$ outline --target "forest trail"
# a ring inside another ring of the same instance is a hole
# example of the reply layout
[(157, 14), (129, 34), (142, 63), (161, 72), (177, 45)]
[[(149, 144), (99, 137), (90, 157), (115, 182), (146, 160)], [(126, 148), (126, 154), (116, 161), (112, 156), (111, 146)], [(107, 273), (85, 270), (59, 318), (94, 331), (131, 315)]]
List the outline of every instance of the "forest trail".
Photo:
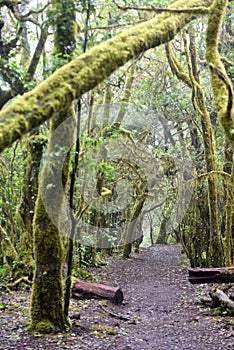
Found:
[[(211, 287), (202, 285), (194, 286), (188, 283), (187, 272), (182, 263), (181, 249), (180, 245), (159, 245), (142, 249), (140, 254), (133, 254), (132, 258), (124, 260), (117, 255), (109, 259), (108, 265), (98, 269), (90, 269), (98, 278), (98, 282), (122, 287), (125, 299), (123, 305), (114, 305), (109, 302), (97, 300), (72, 301), (71, 315), (74, 325), (71, 333), (64, 335), (43, 336), (39, 334), (35, 335), (25, 332), (29, 302), (29, 292), (22, 291), (11, 296), (1, 294), (6, 307), (1, 313), (0, 349), (23, 349), (27, 350), (36, 349), (78, 349), (93, 350), (97, 349), (106, 350), (190, 350), (223, 350), (234, 349), (234, 323), (232, 318), (213, 317), (209, 310), (201, 306), (198, 302), (202, 294), (207, 295)], [(107, 313), (107, 310), (127, 318), (127, 320), (122, 320)]]
[(105, 275), (102, 281), (109, 283), (114, 282), (123, 287), (126, 304), (120, 308), (115, 306), (116, 310), (120, 309), (122, 313), (136, 318), (136, 325), (125, 325), (127, 335), (122, 335), (109, 347), (104, 347), (101, 349), (136, 350), (173, 350), (177, 349), (184, 350), (194, 349), (205, 350), (221, 350), (234, 349), (234, 325), (219, 317), (214, 318), (209, 311), (199, 306), (199, 300), (202, 294), (208, 295), (211, 286), (192, 285), (188, 282), (187, 269), (182, 267), (184, 258), (181, 254), (181, 247), (177, 245), (157, 245), (146, 249), (140, 254), (129, 260), (123, 260), (119, 258), (111, 263), (105, 271)]

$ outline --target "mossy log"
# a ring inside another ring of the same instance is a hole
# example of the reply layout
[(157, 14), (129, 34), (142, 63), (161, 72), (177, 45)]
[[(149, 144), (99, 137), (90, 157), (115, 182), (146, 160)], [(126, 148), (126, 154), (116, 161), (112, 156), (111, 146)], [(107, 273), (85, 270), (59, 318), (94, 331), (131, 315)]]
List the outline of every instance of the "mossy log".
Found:
[(115, 303), (116, 304), (120, 304), (124, 301), (122, 300), (124, 299), (122, 290), (118, 287), (113, 287), (105, 285), (94, 283), (78, 281), (77, 281), (73, 284), (72, 293), (72, 297), (80, 299), (86, 299), (99, 298), (108, 299)]
[(229, 283), (234, 282), (234, 267), (223, 267), (221, 268), (188, 268), (189, 276), (189, 282), (193, 284), (212, 283)]

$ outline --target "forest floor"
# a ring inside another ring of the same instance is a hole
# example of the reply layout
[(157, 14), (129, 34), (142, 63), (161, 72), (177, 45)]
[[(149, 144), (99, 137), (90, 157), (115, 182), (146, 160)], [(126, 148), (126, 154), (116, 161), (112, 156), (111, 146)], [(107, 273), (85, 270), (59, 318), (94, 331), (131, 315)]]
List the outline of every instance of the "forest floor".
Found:
[[(208, 295), (212, 287), (207, 285), (189, 285), (185, 263), (179, 245), (158, 245), (148, 248), (142, 248), (140, 254), (134, 254), (130, 259), (124, 260), (116, 255), (107, 259), (108, 264), (101, 268), (90, 269), (98, 278), (98, 282), (121, 287), (124, 293), (124, 301), (122, 305), (113, 305), (110, 301), (90, 300), (78, 301), (73, 298), (70, 313), (73, 324), (72, 330), (68, 334), (46, 335), (27, 332), (26, 327), (29, 320), (29, 307), (30, 291), (23, 289), (16, 291), (12, 294), (1, 292), (0, 307), (0, 350), (17, 349), (27, 350), (36, 349), (45, 349), (52, 350), (56, 349), (115, 350), (190, 350), (223, 350), (234, 349), (234, 318), (214, 316), (210, 310), (201, 305), (200, 298)], [(126, 317), (126, 320), (114, 317), (103, 310), (103, 306), (113, 313)]]

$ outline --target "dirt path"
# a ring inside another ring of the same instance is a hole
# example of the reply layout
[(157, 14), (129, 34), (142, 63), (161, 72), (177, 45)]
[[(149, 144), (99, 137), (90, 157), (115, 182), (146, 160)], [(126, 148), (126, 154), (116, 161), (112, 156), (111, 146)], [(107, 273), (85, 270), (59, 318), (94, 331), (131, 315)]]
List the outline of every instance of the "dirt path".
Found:
[[(202, 286), (193, 286), (188, 283), (186, 269), (182, 268), (181, 261), (180, 246), (159, 246), (143, 249), (140, 255), (134, 255), (131, 259), (123, 260), (117, 256), (105, 267), (95, 270), (100, 283), (104, 283), (121, 286), (124, 292), (125, 298), (124, 305), (116, 306), (108, 302), (102, 302), (97, 300), (77, 302), (73, 300), (71, 314), (74, 325), (71, 333), (65, 335), (47, 336), (29, 334), (25, 330), (27, 319), (29, 300), (29, 292), (21, 292), (11, 296), (2, 294), (1, 326), (0, 335), (0, 349), (47, 349), (124, 350), (187, 350), (191, 349), (202, 350), (223, 350), (234, 349), (234, 319), (215, 317), (211, 315), (210, 311), (199, 306), (198, 301), (201, 295), (207, 292), (212, 287)], [(104, 304), (104, 308), (128, 318), (126, 321), (110, 316), (99, 306)], [(78, 319), (78, 314), (81, 314), (81, 320)]]

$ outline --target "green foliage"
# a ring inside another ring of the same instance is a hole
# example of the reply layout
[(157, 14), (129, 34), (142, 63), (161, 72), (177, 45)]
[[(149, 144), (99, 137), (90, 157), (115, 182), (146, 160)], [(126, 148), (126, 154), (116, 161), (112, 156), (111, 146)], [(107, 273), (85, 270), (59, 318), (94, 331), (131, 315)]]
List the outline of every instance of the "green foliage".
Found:
[(21, 84), (24, 89), (25, 92), (30, 90), (34, 88), (36, 84), (36, 82), (34, 81), (30, 81), (29, 75), (27, 71), (25, 71), (25, 70), (18, 61), (17, 57), (13, 57), (8, 60), (6, 60), (5, 64), (5, 68), (9, 70), (11, 75), (10, 79), (11, 81), (12, 86)]
[(48, 320), (45, 320), (40, 322), (33, 324), (35, 323), (30, 323), (27, 328), (28, 331), (33, 331), (45, 334), (50, 334), (55, 332), (55, 328), (52, 322)]
[(0, 284), (0, 288), (5, 286), (5, 284), (9, 281), (10, 277), (10, 267), (8, 265), (4, 264), (2, 267), (0, 264), (0, 279), (1, 283)]
[[(229, 51), (227, 54), (227, 59), (231, 62), (233, 62), (234, 60), (234, 48), (230, 50)], [(229, 65), (228, 70), (228, 72), (232, 75), (230, 76), (234, 76), (234, 67), (233, 65)]]
[[(89, 272), (82, 268), (74, 266), (73, 273), (73, 277), (74, 277), (83, 281), (95, 282), (93, 281), (95, 281), (95, 277)], [(86, 265), (87, 267), (87, 263), (86, 261)]]
[(108, 179), (106, 180), (113, 181), (116, 177), (115, 178), (116, 171), (116, 167), (115, 167), (111, 164), (104, 161), (101, 161), (101, 162), (98, 167), (98, 171), (102, 173), (103, 174), (103, 178)]
[(52, 73), (64, 65), (69, 61), (70, 61), (72, 57), (71, 56), (70, 54), (56, 53), (52, 54), (54, 55), (49, 55), (45, 60), (45, 69), (44, 71), (45, 77), (49, 77)]

